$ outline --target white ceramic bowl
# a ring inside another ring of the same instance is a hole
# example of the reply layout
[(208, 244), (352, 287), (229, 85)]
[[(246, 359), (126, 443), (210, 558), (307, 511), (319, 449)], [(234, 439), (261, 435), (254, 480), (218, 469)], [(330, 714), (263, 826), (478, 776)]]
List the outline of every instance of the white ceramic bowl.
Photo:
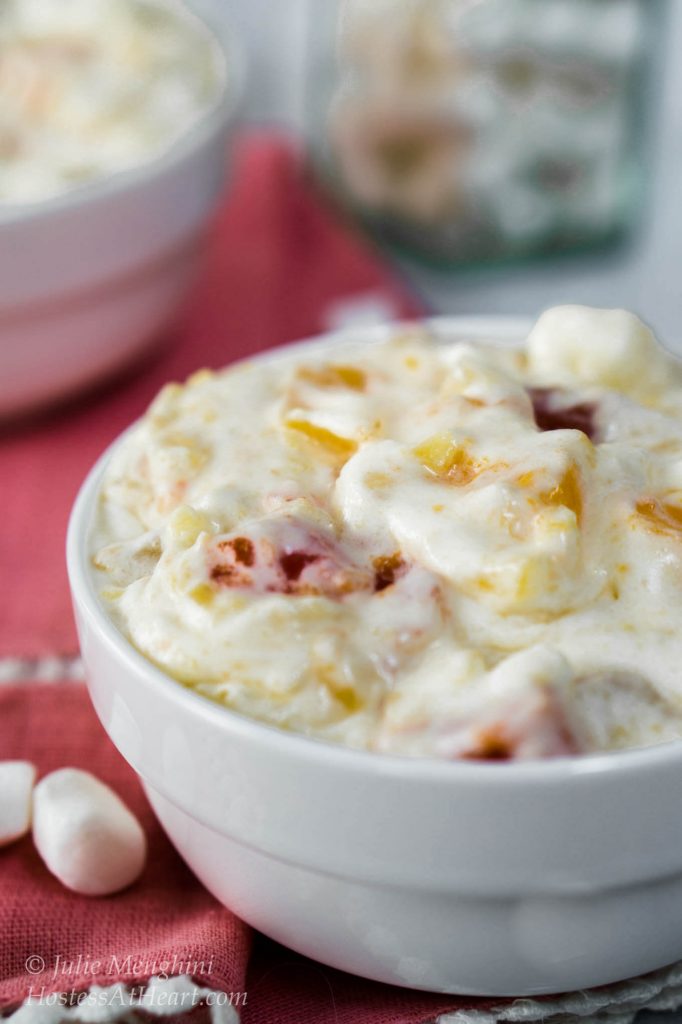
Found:
[(216, 3), (206, 0), (186, 0), (186, 5), (210, 27), (224, 54), (228, 76), (219, 98), (204, 116), (162, 155), (131, 170), (107, 177), (43, 202), (0, 206), (0, 418), (56, 400), (122, 366), (154, 339), (172, 319), (193, 280), (205, 228), (224, 186), (228, 139), (242, 91), (243, 57)]
[[(87, 480), (73, 510), (68, 539), (69, 574), (91, 696), (105, 730), (141, 778), (160, 821), (185, 860), (216, 897), (265, 934), (324, 963), (377, 980), (436, 991), (503, 996), (557, 992), (599, 985), (652, 970), (682, 957), (682, 742), (643, 750), (530, 763), (441, 762), (357, 752), (280, 731), (236, 714), (178, 685), (140, 655), (114, 627), (97, 600), (87, 549), (99, 487), (110, 455), (106, 453)], [(448, 337), (496, 336), (514, 341), (526, 333), (518, 321), (441, 321)]]

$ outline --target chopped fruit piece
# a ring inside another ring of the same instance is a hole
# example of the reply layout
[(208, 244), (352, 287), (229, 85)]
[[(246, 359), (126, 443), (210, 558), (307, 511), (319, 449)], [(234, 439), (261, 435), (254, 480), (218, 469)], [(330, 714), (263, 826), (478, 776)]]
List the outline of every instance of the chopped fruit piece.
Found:
[(216, 538), (209, 548), (208, 576), (218, 588), (248, 589), (256, 593), (278, 593), (294, 595), (318, 595), (338, 599), (360, 590), (371, 590), (373, 579), (368, 573), (353, 565), (338, 546), (325, 533), (289, 516), (278, 516), (252, 524), (249, 537), (244, 536)]
[(564, 756), (578, 752), (578, 744), (559, 701), (555, 687), (565, 688), (573, 673), (561, 655), (547, 648), (536, 648), (515, 654), (499, 664), (483, 685), (489, 688), (489, 700), (484, 702), (480, 688), (478, 695), (480, 706), (472, 712), (472, 719), (454, 723), (443, 737), (444, 747), (450, 744), (450, 756), (486, 760), (521, 759)]
[(355, 453), (358, 446), (355, 440), (340, 436), (325, 428), (316, 425), (307, 420), (289, 419), (284, 423), (289, 429), (299, 433), (334, 456), (346, 459)]
[(210, 585), (206, 583), (198, 584), (190, 590), (189, 595), (196, 603), (202, 606), (209, 606), (213, 601), (215, 595), (214, 591)]
[(470, 744), (458, 750), (454, 756), (470, 760), (503, 760), (566, 756), (578, 753), (577, 744), (560, 709), (549, 693), (530, 695), (526, 706), (519, 705), (517, 709), (509, 709), (508, 717), (498, 722), (484, 726), (471, 737)]
[(118, 587), (128, 585), (138, 579), (151, 574), (161, 555), (162, 550), (159, 535), (153, 532), (149, 532), (128, 542), (114, 543), (100, 550), (93, 558), (95, 568), (108, 573), (110, 581)]
[(242, 572), (233, 564), (223, 561), (212, 566), (210, 573), (210, 578), (217, 584), (222, 587), (250, 587), (253, 581), (251, 576), (248, 573)]
[(374, 588), (377, 593), (393, 585), (398, 577), (406, 572), (406, 564), (398, 551), (392, 555), (387, 557), (378, 557), (373, 559), (373, 565), (375, 572)]
[(676, 739), (680, 736), (681, 719), (679, 703), (660, 691), (646, 675), (626, 668), (615, 666), (594, 671), (578, 678), (572, 688), (569, 708), (573, 730), (578, 735), (582, 750), (622, 749), (640, 745), (643, 736), (654, 742)]
[(480, 465), (473, 460), (462, 445), (456, 443), (448, 433), (439, 433), (429, 438), (413, 449), (415, 455), (422, 463), (429, 472), (443, 479), (458, 485), (465, 485), (472, 481), (480, 471)]
[(248, 538), (240, 536), (218, 540), (215, 546), (219, 556), (212, 566), (210, 576), (212, 580), (222, 586), (235, 587), (250, 586), (252, 582), (252, 576), (247, 570), (253, 566), (255, 561), (255, 551), (253, 542)]
[(193, 545), (201, 533), (207, 531), (210, 527), (210, 523), (204, 515), (188, 505), (177, 507), (169, 519), (168, 528), (170, 537), (181, 546), (189, 548)]
[(636, 509), (638, 515), (644, 519), (651, 530), (656, 533), (668, 535), (682, 533), (682, 507), (663, 502), (656, 499), (644, 499), (637, 502)]
[(545, 562), (538, 558), (529, 558), (523, 565), (518, 576), (516, 596), (519, 602), (523, 604), (536, 596), (541, 589), (547, 582), (547, 567)]
[(472, 651), (458, 664), (451, 655), (444, 660), (424, 663), (431, 671), (417, 677), (432, 701), (420, 699), (414, 687), (397, 686), (384, 706), (379, 732), (379, 749), (387, 752), (420, 754), (427, 751), (449, 759), (501, 761), (556, 757), (578, 752), (580, 745), (565, 711), (562, 698), (574, 678), (571, 667), (559, 652), (542, 646), (511, 654), (488, 672), (481, 656)]
[(367, 487), (373, 490), (380, 490), (389, 487), (393, 483), (393, 479), (388, 473), (372, 472), (365, 475), (364, 482)]
[(317, 561), (319, 556), (315, 554), (309, 554), (299, 551), (293, 551), (280, 555), (279, 563), (285, 575), (286, 579), (290, 582), (295, 582), (299, 580), (304, 569), (309, 565)]
[(534, 534), (536, 538), (546, 537), (554, 533), (566, 533), (576, 529), (578, 523), (576, 513), (564, 504), (544, 508), (537, 514), (534, 520)]
[(367, 380), (365, 372), (358, 368), (351, 365), (342, 365), (328, 364), (320, 367), (302, 367), (298, 374), (299, 378), (316, 386), (326, 388), (343, 387), (358, 391), (365, 391)]
[(203, 369), (196, 371), (187, 378), (186, 384), (190, 387), (197, 387), (215, 378), (215, 372), (207, 368), (203, 368)]
[(583, 498), (578, 467), (573, 463), (566, 471), (557, 486), (542, 494), (540, 499), (546, 504), (552, 506), (563, 506), (571, 510), (580, 524), (583, 513)]
[(495, 728), (484, 729), (478, 734), (476, 744), (471, 750), (462, 755), (465, 759), (498, 760), (510, 760), (513, 756), (513, 748), (509, 738), (504, 736), (502, 729), (499, 726)]
[(528, 388), (533, 408), (535, 423), (541, 431), (552, 431), (566, 429), (578, 430), (584, 433), (594, 442), (597, 438), (596, 409), (595, 404), (583, 402), (566, 404), (567, 393), (557, 388)]
[(363, 701), (359, 694), (350, 686), (346, 686), (338, 689), (332, 689), (333, 696), (338, 700), (349, 714), (353, 714), (362, 709), (363, 705)]
[(148, 413), (151, 424), (156, 428), (161, 429), (171, 422), (177, 412), (178, 402), (183, 392), (182, 386), (176, 382), (170, 382), (163, 387), (151, 404)]
[(245, 537), (236, 537), (233, 542), (233, 548), (236, 560), (242, 564), (249, 567), (253, 565), (255, 559), (253, 542), (249, 539)]

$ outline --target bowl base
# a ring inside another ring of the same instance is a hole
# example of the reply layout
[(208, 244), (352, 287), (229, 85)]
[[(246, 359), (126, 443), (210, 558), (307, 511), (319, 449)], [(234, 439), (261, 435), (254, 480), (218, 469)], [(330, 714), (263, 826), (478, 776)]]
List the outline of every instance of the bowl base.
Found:
[(150, 786), (144, 786), (153, 808), (172, 842), (201, 881), (218, 900), (263, 934), (322, 964), (380, 982), (439, 993), (496, 997), (527, 996), (572, 991), (616, 982), (662, 967), (682, 957), (682, 877), (583, 896), (532, 896), (510, 899), (362, 884), (284, 862), (231, 839), (197, 822)]

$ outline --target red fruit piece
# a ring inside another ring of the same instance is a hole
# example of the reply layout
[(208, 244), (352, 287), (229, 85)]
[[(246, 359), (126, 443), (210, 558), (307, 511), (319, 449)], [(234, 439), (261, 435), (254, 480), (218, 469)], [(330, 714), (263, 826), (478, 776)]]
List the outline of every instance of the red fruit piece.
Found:
[(568, 429), (580, 430), (592, 440), (596, 440), (598, 429), (596, 421), (596, 407), (593, 403), (581, 402), (571, 404), (569, 394), (558, 388), (530, 388), (529, 393), (533, 407), (535, 422), (540, 430), (545, 431)]
[(338, 599), (353, 592), (372, 589), (373, 577), (369, 572), (354, 565), (339, 545), (324, 532), (290, 516), (278, 516), (250, 524), (248, 537), (244, 535), (216, 538), (209, 550), (209, 577), (220, 587), (249, 589), (257, 593), (280, 593), (298, 595), (320, 595)]

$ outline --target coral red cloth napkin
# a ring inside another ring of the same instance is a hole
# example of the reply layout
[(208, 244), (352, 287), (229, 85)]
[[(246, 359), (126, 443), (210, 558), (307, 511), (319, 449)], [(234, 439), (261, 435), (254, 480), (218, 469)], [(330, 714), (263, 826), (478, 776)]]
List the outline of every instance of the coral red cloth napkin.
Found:
[(33, 759), (41, 773), (66, 765), (87, 768), (112, 786), (141, 819), (149, 840), (149, 859), (142, 878), (127, 891), (108, 898), (84, 898), (68, 892), (47, 872), (28, 837), (0, 852), (0, 1011), (19, 1004), (33, 992), (34, 998), (51, 992), (84, 990), (95, 984), (107, 987), (120, 980), (136, 987), (164, 967), (170, 975), (191, 974), (202, 987), (246, 997), (238, 1003), (242, 1024), (423, 1024), (448, 1009), (489, 1006), (489, 1001), (428, 995), (363, 981), (309, 961), (259, 937), (253, 950), (250, 929), (222, 907), (207, 893), (176, 854), (152, 815), (136, 776), (112, 746), (98, 722), (82, 684), (62, 682), (49, 684), (29, 683), (0, 687), (0, 757)]
[(3, 523), (0, 532), (0, 565), (4, 582), (0, 589), (0, 656), (36, 657), (77, 651), (64, 565), (63, 546), (69, 510), (80, 483), (99, 454), (134, 419), (141, 414), (161, 385), (169, 379), (182, 379), (201, 366), (217, 367), (256, 351), (323, 331), (345, 300), (378, 302), (397, 317), (415, 316), (421, 309), (407, 289), (392, 277), (366, 243), (328, 209), (317, 194), (294, 150), (282, 140), (251, 134), (236, 147), (232, 182), (212, 233), (205, 270), (181, 322), (165, 346), (122, 379), (30, 425), (22, 424), (0, 431), (0, 477), (3, 495)]

